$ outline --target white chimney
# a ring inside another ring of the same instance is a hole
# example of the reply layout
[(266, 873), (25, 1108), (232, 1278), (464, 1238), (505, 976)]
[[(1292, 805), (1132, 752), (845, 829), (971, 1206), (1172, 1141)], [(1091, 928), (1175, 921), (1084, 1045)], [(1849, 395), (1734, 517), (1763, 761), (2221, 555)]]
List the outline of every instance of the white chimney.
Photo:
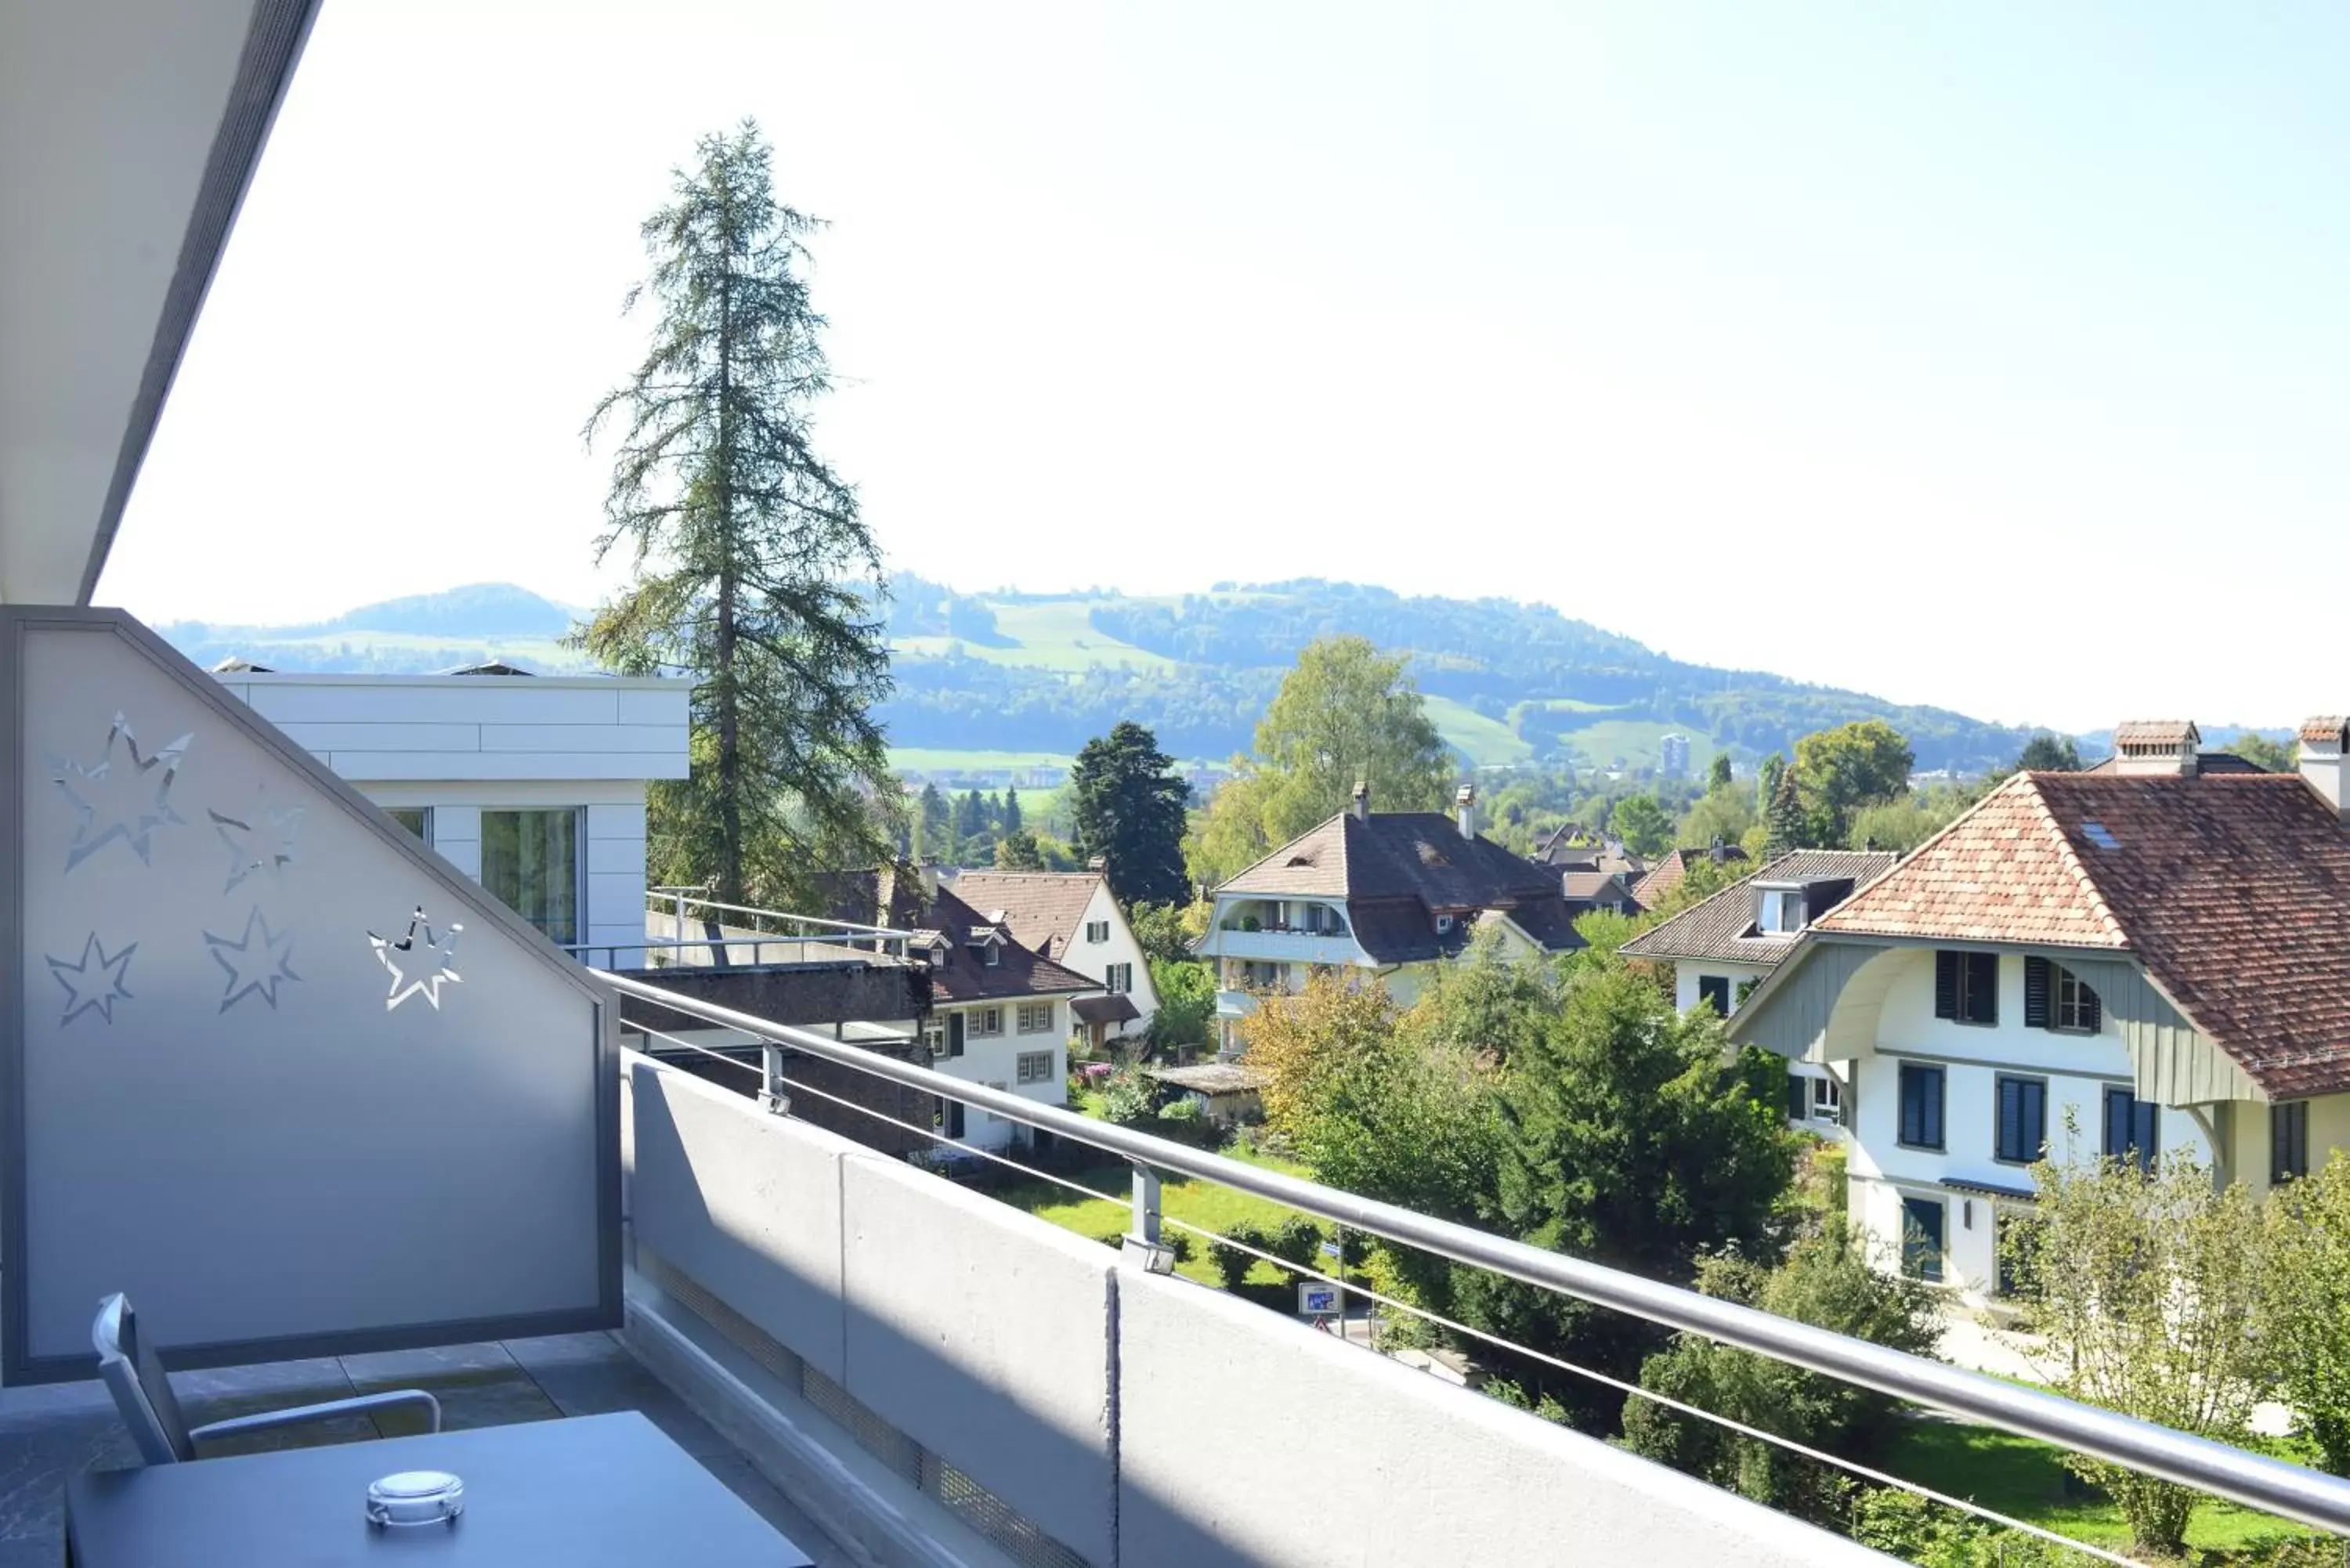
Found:
[(2191, 777), (2197, 774), (2200, 733), (2191, 721), (2125, 721), (2115, 728), (2116, 771), (2123, 775)]
[(924, 857), (918, 867), (918, 872), (925, 911), (936, 902), (939, 889), (940, 866), (935, 857)]
[(1473, 838), (1476, 834), (1475, 792), (1472, 784), (1463, 784), (1458, 789), (1456, 796), (1456, 816), (1460, 833), (1463, 838)]
[(2299, 730), (2299, 770), (2303, 777), (2340, 814), (2350, 819), (2350, 812), (2345, 812), (2345, 769), (2350, 766), (2350, 756), (2345, 756), (2345, 739), (2350, 739), (2350, 718), (2340, 715), (2319, 715), (2304, 720)]
[(1358, 781), (1353, 787), (1351, 802), (1352, 814), (1357, 821), (1367, 821), (1369, 811), (1369, 792), (1367, 781)]

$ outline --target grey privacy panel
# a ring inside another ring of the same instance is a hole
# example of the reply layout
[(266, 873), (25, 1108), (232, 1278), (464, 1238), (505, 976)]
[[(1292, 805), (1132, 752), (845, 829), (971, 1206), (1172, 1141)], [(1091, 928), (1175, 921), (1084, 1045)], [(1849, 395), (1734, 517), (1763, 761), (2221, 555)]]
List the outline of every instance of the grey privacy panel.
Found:
[(13, 863), (0, 872), (0, 1179), (5, 1180), (0, 1376), (12, 1382), (89, 1374), (89, 1323), (100, 1296), (124, 1290), (173, 1365), (213, 1364), (618, 1324), (619, 1313), (617, 1039), (608, 992), (470, 880), (430, 854), (318, 763), (119, 611), (0, 609), (0, 815)]

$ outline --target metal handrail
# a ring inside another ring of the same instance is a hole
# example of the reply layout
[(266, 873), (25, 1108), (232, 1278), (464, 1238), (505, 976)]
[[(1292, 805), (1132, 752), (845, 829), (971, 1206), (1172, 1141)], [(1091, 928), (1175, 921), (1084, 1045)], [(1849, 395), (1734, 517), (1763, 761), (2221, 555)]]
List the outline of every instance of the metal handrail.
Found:
[(860, 922), (846, 921), (756, 907), (740, 905), (681, 895), (671, 898), (648, 889), (648, 904), (660, 901), (677, 909), (696, 908), (787, 921), (799, 925), (851, 934), (858, 938), (904, 940), (911, 938), (911, 931)]
[(621, 993), (1105, 1150), (1141, 1165), (1216, 1182), (1347, 1226), (1911, 1401), (1970, 1417), (2330, 1532), (2350, 1534), (2350, 1481), (2035, 1389), (2016, 1385), (1332, 1188), (1263, 1168), (955, 1078), (618, 974), (601, 975)]

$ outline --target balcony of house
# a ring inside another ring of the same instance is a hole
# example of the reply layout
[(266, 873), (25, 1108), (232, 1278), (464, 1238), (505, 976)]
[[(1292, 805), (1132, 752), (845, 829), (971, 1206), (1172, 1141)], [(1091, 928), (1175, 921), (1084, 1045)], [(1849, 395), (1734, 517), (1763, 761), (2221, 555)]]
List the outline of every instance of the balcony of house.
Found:
[(1346, 964), (1362, 960), (1341, 902), (1245, 898), (1228, 901), (1218, 909), (1214, 929), (1199, 950), (1204, 954), (1243, 961)]
[(1236, 1020), (1253, 1015), (1260, 1004), (1260, 997), (1251, 991), (1234, 988), (1219, 990), (1216, 993), (1216, 1014), (1219, 1019)]

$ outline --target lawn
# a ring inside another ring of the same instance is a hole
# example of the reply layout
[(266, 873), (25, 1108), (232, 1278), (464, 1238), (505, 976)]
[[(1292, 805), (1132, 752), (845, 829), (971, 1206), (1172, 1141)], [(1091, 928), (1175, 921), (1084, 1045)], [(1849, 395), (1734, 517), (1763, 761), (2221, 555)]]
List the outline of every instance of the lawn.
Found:
[(892, 772), (928, 774), (979, 774), (1024, 771), (1042, 768), (1069, 769), (1075, 761), (1071, 755), (1056, 753), (907, 747), (892, 747), (889, 755)]
[[(2057, 1448), (2036, 1440), (1968, 1423), (1923, 1417), (1908, 1423), (1881, 1464), (1886, 1470), (2041, 1527), (2108, 1549), (2126, 1548), (2128, 1533), (2118, 1507), (2100, 1493), (2069, 1479)], [(2274, 1541), (2307, 1538), (2309, 1531), (2293, 1522), (2217, 1500), (2198, 1507), (2187, 1535), (2191, 1548), (2234, 1553)]]
[[(1130, 1167), (1119, 1161), (1080, 1171), (1068, 1179), (1118, 1198), (1089, 1201), (1050, 1181), (1024, 1182), (993, 1191), (994, 1197), (1079, 1234), (1102, 1241), (1125, 1233), (1130, 1224)], [(1170, 1174), (1162, 1179), (1161, 1215), (1222, 1233), (1245, 1223), (1270, 1231), (1297, 1214), (1294, 1210), (1225, 1187)], [(1211, 1287), (1220, 1284), (1206, 1240), (1193, 1234), (1191, 1258), (1177, 1266), (1181, 1275)], [(1252, 1270), (1245, 1283), (1269, 1292), (1288, 1293), (1297, 1276), (1260, 1261)], [(1235, 1148), (1222, 1150), (1227, 1158), (1295, 1177), (1310, 1177), (1311, 1171), (1300, 1164)]]

